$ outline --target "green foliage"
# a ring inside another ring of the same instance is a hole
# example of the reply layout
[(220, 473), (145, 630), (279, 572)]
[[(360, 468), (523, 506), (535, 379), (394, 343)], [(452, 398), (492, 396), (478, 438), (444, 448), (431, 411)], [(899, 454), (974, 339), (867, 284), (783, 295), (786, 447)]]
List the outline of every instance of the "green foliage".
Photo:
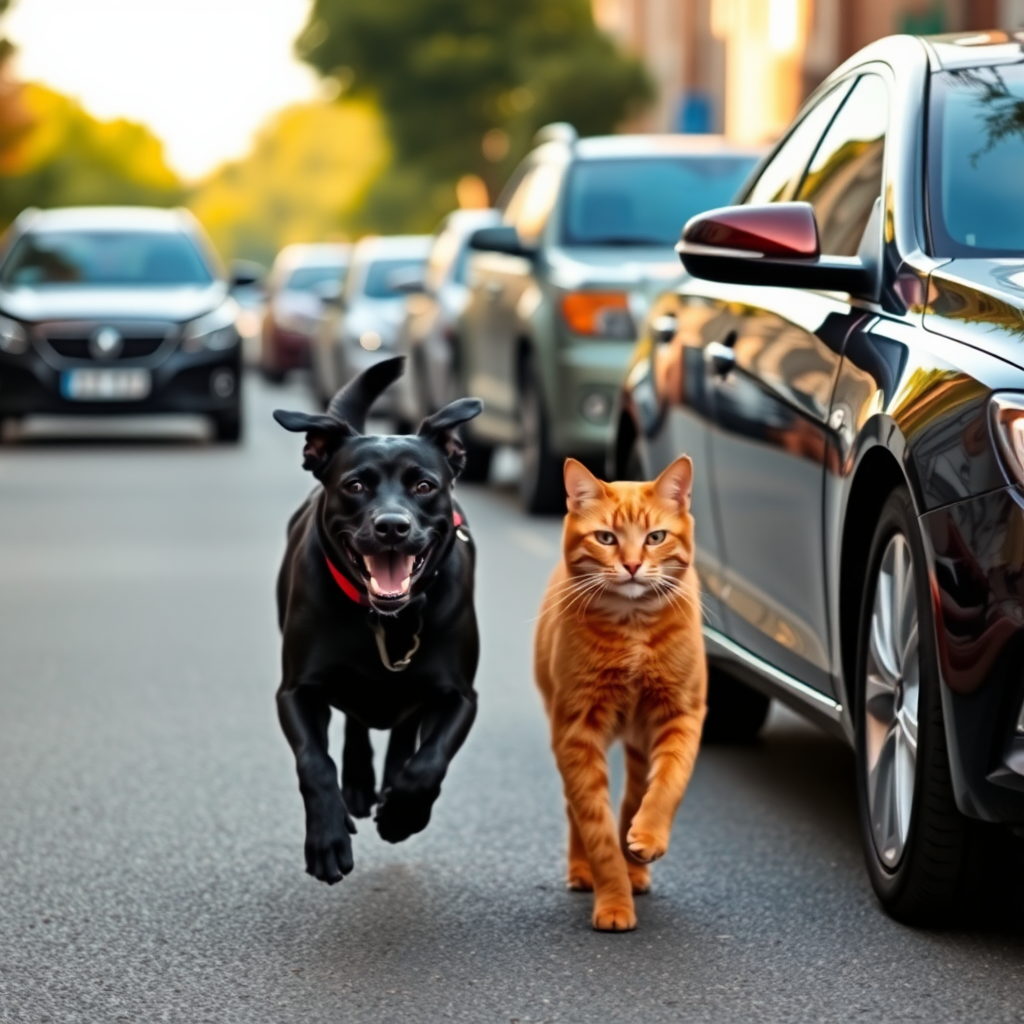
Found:
[[(341, 87), (376, 99), (386, 118), (395, 161), (369, 197), (366, 213), (371, 219), (390, 214), (397, 226), (422, 227), (450, 206), (454, 183), (461, 175), (478, 174), (494, 193), (530, 145), (537, 128), (554, 120), (570, 121), (583, 135), (610, 132), (652, 97), (651, 84), (640, 62), (622, 54), (595, 26), (588, 0), (314, 0), (309, 22), (296, 43), (297, 53), (324, 75), (335, 77)], [(417, 205), (411, 198), (419, 192), (419, 209), (438, 205), (415, 223)]]
[(366, 101), (315, 102), (294, 105), (278, 113), (261, 129), (250, 152), (243, 158), (223, 165), (196, 188), (188, 203), (225, 258), (246, 258), (269, 264), (282, 246), (295, 242), (314, 242), (343, 237), (352, 231), (350, 220), (369, 183), (387, 161), (387, 149), (379, 113)]
[(102, 123), (84, 111), (77, 102), (43, 86), (31, 84), (20, 88), (17, 101), (24, 109), (28, 126), (0, 163), (0, 226), (10, 221), (26, 206), (52, 207), (70, 205), (120, 204), (177, 205), (186, 193), (173, 171), (165, 164), (161, 142), (145, 127), (123, 120)]

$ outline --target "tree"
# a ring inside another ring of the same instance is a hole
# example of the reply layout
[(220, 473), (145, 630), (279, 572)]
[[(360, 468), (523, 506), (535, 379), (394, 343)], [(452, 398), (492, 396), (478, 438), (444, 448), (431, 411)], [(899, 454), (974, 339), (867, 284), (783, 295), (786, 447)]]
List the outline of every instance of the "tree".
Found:
[(103, 123), (87, 113), (78, 102), (41, 85), (31, 83), (21, 87), (19, 97), (28, 113), (30, 127), (18, 140), (0, 168), (0, 223), (8, 222), (27, 206), (51, 207), (69, 205), (128, 204), (171, 206), (182, 202), (186, 193), (177, 177), (164, 160), (162, 144), (146, 127), (121, 119)]
[(350, 233), (349, 218), (375, 175), (387, 161), (388, 152), (379, 113), (363, 101), (297, 103), (276, 115), (259, 133), (248, 156), (224, 165), (198, 186), (188, 205), (208, 230), (221, 253), (227, 257), (241, 257), (269, 263), (283, 245), (293, 242), (315, 242)]
[(342, 88), (377, 99), (386, 120), (394, 154), (393, 164), (368, 198), (368, 211), (410, 206), (397, 217), (425, 227), (454, 202), (454, 183), (465, 173), (483, 177), (493, 196), (508, 173), (528, 149), (537, 127), (559, 119), (573, 123), (582, 135), (610, 132), (652, 97), (651, 84), (640, 62), (622, 54), (594, 25), (589, 0), (516, 0), (512, 3), (489, 0), (314, 0), (309, 21), (295, 44), (299, 55), (325, 76), (335, 78)]

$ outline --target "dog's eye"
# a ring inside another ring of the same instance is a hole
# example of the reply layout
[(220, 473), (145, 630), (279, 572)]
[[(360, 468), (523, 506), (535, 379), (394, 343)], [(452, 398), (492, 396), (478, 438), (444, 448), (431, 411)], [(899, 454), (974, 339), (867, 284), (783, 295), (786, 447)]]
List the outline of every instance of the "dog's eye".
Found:
[(652, 545), (657, 545), (663, 542), (666, 536), (667, 531), (663, 530), (658, 530), (649, 533), (646, 539), (646, 543)]
[(426, 495), (432, 493), (435, 489), (434, 485), (430, 482), (426, 480), (423, 480), (414, 485), (413, 492), (418, 495)]
[(616, 544), (617, 540), (615, 534), (609, 531), (597, 531), (594, 535), (597, 540), (600, 544), (610, 546)]
[(346, 492), (354, 495), (364, 493), (365, 488), (361, 481), (357, 480), (352, 480), (344, 485)]

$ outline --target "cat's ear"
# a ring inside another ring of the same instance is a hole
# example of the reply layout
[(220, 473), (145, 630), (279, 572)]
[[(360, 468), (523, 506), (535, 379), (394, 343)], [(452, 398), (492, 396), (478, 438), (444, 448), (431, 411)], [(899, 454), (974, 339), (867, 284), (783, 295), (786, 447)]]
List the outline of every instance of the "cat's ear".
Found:
[(580, 462), (572, 458), (567, 458), (564, 465), (564, 479), (567, 496), (568, 508), (570, 512), (578, 512), (586, 503), (602, 496), (605, 491), (602, 482), (595, 476)]
[(684, 455), (678, 458), (663, 471), (654, 482), (654, 488), (657, 495), (662, 499), (673, 502), (684, 511), (689, 511), (690, 506), (693, 470), (692, 461), (688, 456)]

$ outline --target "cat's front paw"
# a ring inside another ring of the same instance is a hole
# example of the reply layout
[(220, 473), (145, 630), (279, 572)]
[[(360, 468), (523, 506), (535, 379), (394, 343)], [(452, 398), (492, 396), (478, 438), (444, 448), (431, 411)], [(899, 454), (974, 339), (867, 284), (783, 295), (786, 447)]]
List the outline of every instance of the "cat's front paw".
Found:
[(668, 847), (668, 835), (647, 830), (635, 825), (629, 829), (626, 839), (626, 847), (631, 857), (643, 864), (647, 864), (664, 856)]
[(621, 932), (634, 930), (637, 924), (637, 920), (631, 899), (627, 901), (617, 899), (597, 902), (594, 909), (592, 920), (592, 925), (595, 930), (609, 932)]

